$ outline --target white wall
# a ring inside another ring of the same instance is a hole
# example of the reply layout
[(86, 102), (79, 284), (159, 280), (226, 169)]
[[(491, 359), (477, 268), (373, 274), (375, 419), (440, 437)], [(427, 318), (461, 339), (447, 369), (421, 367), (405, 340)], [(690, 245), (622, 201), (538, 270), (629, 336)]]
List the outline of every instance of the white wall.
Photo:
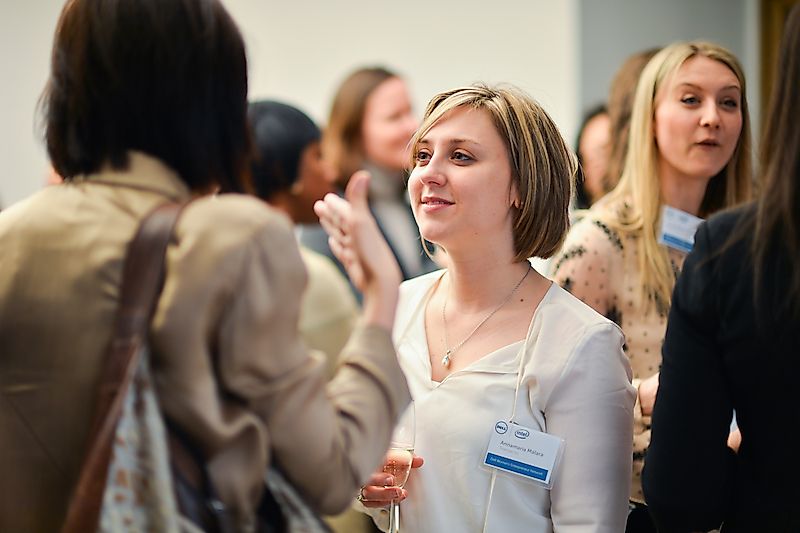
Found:
[(0, 71), (3, 77), (0, 83), (0, 164), (2, 168), (0, 175), (0, 206), (5, 206), (28, 195), (44, 183), (47, 166), (47, 159), (43, 144), (39, 139), (38, 125), (35, 121), (34, 111), (40, 94), (47, 79), (52, 36), (61, 7), (60, 0), (0, 0)]
[[(758, 62), (758, 0), (493, 0), (334, 0), (223, 0), (240, 26), (248, 48), (251, 98), (278, 98), (299, 106), (324, 125), (333, 92), (348, 71), (363, 65), (383, 64), (403, 74), (409, 82), (418, 115), (429, 98), (438, 91), (475, 81), (516, 83), (537, 98), (552, 115), (570, 142), (584, 108), (605, 97), (611, 77), (626, 56), (640, 49), (680, 39), (708, 38), (731, 48), (741, 58), (746, 71), (753, 124), (758, 124), (759, 95)], [(48, 162), (36, 128), (34, 110), (46, 79), (53, 33), (62, 0), (0, 0), (0, 127), (0, 205), (9, 205), (41, 187)]]
[[(536, 97), (570, 137), (577, 117), (576, 103), (578, 87), (576, 12), (577, 0), (499, 0), (489, 3), (477, 0), (296, 0), (289, 2), (274, 0), (223, 0), (243, 32), (248, 47), (251, 96), (282, 99), (302, 108), (323, 124), (336, 86), (351, 69), (370, 64), (384, 64), (407, 77), (418, 115), (434, 92), (477, 81), (515, 83)], [(45, 149), (34, 133), (34, 107), (46, 80), (52, 35), (62, 2), (58, 0), (0, 0), (0, 71), (5, 77), (0, 89), (0, 155), (4, 171), (0, 176), (0, 204), (9, 205), (41, 187), (47, 163)]]
[(428, 99), (438, 91), (477, 81), (514, 83), (531, 93), (551, 112), (555, 120), (567, 130), (571, 129), (577, 85), (575, 1), (527, 0), (498, 0), (488, 3), (483, 0), (406, 0), (402, 2), (381, 0), (338, 0), (334, 2), (303, 0), (280, 2), (256, 0), (225, 0), (226, 5), (241, 25), (249, 50), (252, 96), (281, 98), (302, 107), (321, 123), (325, 122), (333, 92), (345, 75), (361, 65), (383, 64), (407, 76), (416, 106), (417, 114), (421, 114)]

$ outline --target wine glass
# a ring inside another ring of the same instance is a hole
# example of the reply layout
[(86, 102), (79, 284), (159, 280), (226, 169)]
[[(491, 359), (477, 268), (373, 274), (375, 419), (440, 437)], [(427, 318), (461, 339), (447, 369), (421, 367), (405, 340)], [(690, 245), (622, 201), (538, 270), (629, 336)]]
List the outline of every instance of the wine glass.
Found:
[[(394, 431), (384, 465), (383, 472), (392, 475), (394, 479), (394, 487), (403, 488), (409, 476), (413, 458), (415, 431), (415, 409), (412, 401), (401, 417)], [(399, 505), (393, 499), (390, 503), (389, 514), (390, 521), (389, 526), (389, 533), (399, 533)]]

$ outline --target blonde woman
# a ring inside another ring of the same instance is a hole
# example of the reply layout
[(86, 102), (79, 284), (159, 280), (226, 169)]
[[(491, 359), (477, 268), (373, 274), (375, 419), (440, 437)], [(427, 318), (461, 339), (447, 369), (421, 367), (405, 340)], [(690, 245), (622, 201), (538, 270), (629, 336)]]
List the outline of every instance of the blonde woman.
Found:
[[(763, 191), (756, 201), (711, 217), (697, 232), (696, 243), (676, 284), (663, 351), (664, 360), (653, 418), (653, 436), (643, 475), (643, 484), (650, 511), (661, 531), (706, 531), (721, 526), (725, 533), (762, 531), (772, 533), (800, 531), (799, 487), (800, 467), (796, 439), (782, 433), (783, 428), (796, 428), (800, 423), (800, 413), (796, 408), (800, 337), (800, 251), (800, 130), (795, 119), (800, 113), (800, 3), (788, 13), (778, 57), (772, 95), (761, 144), (759, 179)], [(734, 408), (743, 443), (736, 454), (726, 444), (731, 416)]]
[[(701, 217), (748, 200), (751, 194), (750, 137), (744, 74), (738, 61), (727, 49), (707, 42), (673, 43), (655, 55), (643, 71), (635, 94), (626, 164), (618, 186), (588, 212), (587, 217), (574, 226), (554, 263), (554, 280), (622, 328), (626, 336), (626, 354), (630, 360), (638, 393), (635, 411), (634, 462), (629, 531), (653, 531), (642, 496), (640, 475), (650, 437), (650, 416), (658, 384), (658, 372), (672, 289), (687, 252), (659, 243), (663, 241), (691, 246), (691, 224), (682, 227), (679, 222)], [(668, 224), (677, 217), (678, 227)]]
[[(446, 251), (448, 268), (403, 283), (393, 337), (416, 407), (416, 452), (425, 462), (412, 473), (404, 490), (396, 487), (385, 474), (376, 473), (358, 497), (382, 527), (386, 524), (385, 508), (392, 499), (400, 500), (400, 528), (407, 532), (457, 531), (463, 533), (525, 531), (619, 532), (625, 524), (629, 486), (634, 395), (620, 329), (531, 268), (528, 257), (549, 257), (560, 247), (568, 226), (568, 207), (577, 163), (551, 119), (532, 98), (515, 89), (473, 86), (443, 92), (432, 99), (411, 145), (415, 164), (409, 180), (410, 200), (421, 235)], [(331, 195), (316, 208), (331, 236), (332, 247), (347, 264), (355, 221), (343, 200)], [(494, 467), (538, 463), (526, 454), (543, 442), (554, 446), (542, 454), (540, 468), (548, 473), (541, 480)], [(549, 464), (561, 450), (561, 461)]]

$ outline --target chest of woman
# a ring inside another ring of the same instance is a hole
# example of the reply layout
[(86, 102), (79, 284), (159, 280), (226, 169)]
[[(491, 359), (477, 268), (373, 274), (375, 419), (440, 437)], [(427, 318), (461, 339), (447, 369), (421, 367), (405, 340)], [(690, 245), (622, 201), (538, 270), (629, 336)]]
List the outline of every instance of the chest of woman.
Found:
[[(540, 524), (533, 530), (548, 531), (550, 527), (550, 498), (547, 489), (511, 474), (499, 473), (493, 482), (493, 470), (483, 464), (496, 422), (513, 420), (527, 429), (546, 432), (545, 415), (531, 401), (530, 388), (522, 386), (517, 393), (519, 357), (523, 343), (517, 343), (488, 355), (468, 368), (453, 373), (440, 382), (430, 380), (430, 367), (424, 363), (428, 353), (413, 341), (398, 345), (398, 354), (408, 381), (416, 412), (416, 434), (415, 453), (423, 457), (426, 464), (412, 474), (407, 486), (410, 496), (401, 508), (406, 524), (426, 525), (418, 531), (428, 531), (432, 523), (451, 531), (481, 531), (485, 520), (490, 524), (512, 518), (516, 523)], [(443, 516), (452, 517), (445, 523), (436, 522)], [(490, 531), (505, 530), (496, 524)]]
[[(648, 290), (643, 284), (639, 261), (639, 239), (629, 237), (625, 239), (625, 249), (612, 260), (608, 282), (610, 290), (610, 305), (605, 315), (620, 326), (625, 335), (625, 353), (629, 358), (634, 378), (644, 379), (659, 371), (661, 360), (661, 350), (666, 330), (669, 308), (667, 303), (649, 301)], [(668, 255), (673, 270), (677, 277), (686, 255), (668, 248)]]

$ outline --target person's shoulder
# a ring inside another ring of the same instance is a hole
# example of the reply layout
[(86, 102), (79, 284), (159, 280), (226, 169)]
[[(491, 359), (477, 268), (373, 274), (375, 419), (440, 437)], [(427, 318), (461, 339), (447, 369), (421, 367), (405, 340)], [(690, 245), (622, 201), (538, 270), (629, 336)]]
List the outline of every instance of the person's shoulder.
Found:
[(330, 259), (322, 254), (301, 244), (299, 247), (302, 258), (308, 269), (317, 272), (319, 272), (327, 276), (335, 272), (339, 277), (341, 275), (336, 267)]
[(302, 259), (308, 273), (309, 283), (306, 291), (307, 299), (317, 305), (327, 306), (339, 310), (357, 310), (357, 304), (346, 279), (332, 261), (327, 257), (313, 250), (301, 245), (299, 248)]
[(401, 298), (407, 297), (418, 293), (427, 291), (443, 274), (445, 270), (442, 269), (424, 274), (404, 281), (400, 286), (400, 294)]
[(566, 364), (575, 354), (586, 351), (587, 346), (596, 351), (598, 349), (609, 354), (621, 348), (625, 337), (618, 325), (605, 317), (556, 284), (552, 285), (541, 304), (536, 319), (539, 323), (538, 351), (544, 348), (544, 357), (553, 360), (559, 360)]
[(604, 205), (598, 205), (583, 213), (581, 217), (573, 224), (566, 240), (570, 245), (621, 251), (625, 248), (621, 233), (616, 229), (619, 216), (612, 206)]
[(705, 222), (706, 230), (713, 245), (722, 242), (727, 241), (734, 232), (741, 230), (740, 226), (754, 220), (756, 212), (756, 206), (754, 201), (746, 204), (717, 213), (713, 215)]
[(47, 194), (46, 190), (40, 190), (27, 197), (9, 205), (0, 210), (0, 225), (12, 230), (19, 227), (18, 222), (28, 218), (35, 218), (37, 210), (48, 211), (53, 207), (46, 200)]
[[(583, 217), (572, 226), (561, 249), (553, 258), (550, 272), (554, 275), (559, 276), (563, 267), (570, 264), (577, 265), (587, 265), (599, 259), (612, 264), (624, 258), (626, 242), (621, 233), (615, 229), (613, 213), (603, 207), (594, 207), (584, 213)], [(600, 275), (599, 270), (594, 275)]]
[(62, 184), (57, 185), (48, 185), (34, 192), (28, 196), (8, 205), (0, 209), (0, 215), (3, 221), (14, 224), (18, 221), (34, 219), (44, 215), (53, 213), (55, 207), (65, 204), (63, 196), (68, 187)]
[(394, 334), (397, 341), (398, 335), (404, 332), (409, 322), (414, 315), (415, 311), (437, 281), (443, 274), (445, 270), (438, 270), (404, 281), (400, 286), (399, 295), (395, 320)]
[(258, 235), (276, 233), (283, 236), (287, 234), (294, 240), (291, 222), (286, 215), (254, 197), (240, 194), (221, 194), (223, 195), (204, 196), (193, 201), (185, 208), (178, 227), (184, 231), (227, 241), (242, 241), (251, 239)]
[(284, 214), (255, 197), (242, 194), (229, 193), (225, 194), (203, 196), (191, 202), (187, 207), (185, 216), (193, 215), (204, 217), (210, 226), (233, 224), (240, 226), (256, 227), (288, 220)]
[(569, 322), (571, 326), (581, 329), (601, 325), (612, 325), (616, 327), (614, 323), (596, 311), (591, 307), (561, 287), (554, 283), (549, 292), (547, 304), (543, 309), (548, 313), (556, 314), (561, 320)]
[[(617, 325), (604, 317), (560, 287), (554, 284), (549, 290), (538, 311), (533, 326), (536, 336), (536, 342), (531, 344), (530, 362), (525, 373), (538, 376), (544, 405), (548, 404), (550, 394), (561, 384), (567, 383), (572, 368), (590, 368), (615, 375), (614, 382), (620, 384), (629, 378), (626, 368), (627, 360), (623, 352), (624, 335)], [(595, 370), (583, 376), (593, 380), (605, 380)]]
[(194, 200), (186, 207), (175, 229), (179, 245), (188, 260), (205, 262), (218, 268), (235, 268), (251, 261), (268, 262), (286, 275), (290, 271), (297, 271), (305, 284), (305, 272), (291, 222), (282, 212), (268, 206), (257, 198), (238, 194), (223, 195), (202, 197)]

